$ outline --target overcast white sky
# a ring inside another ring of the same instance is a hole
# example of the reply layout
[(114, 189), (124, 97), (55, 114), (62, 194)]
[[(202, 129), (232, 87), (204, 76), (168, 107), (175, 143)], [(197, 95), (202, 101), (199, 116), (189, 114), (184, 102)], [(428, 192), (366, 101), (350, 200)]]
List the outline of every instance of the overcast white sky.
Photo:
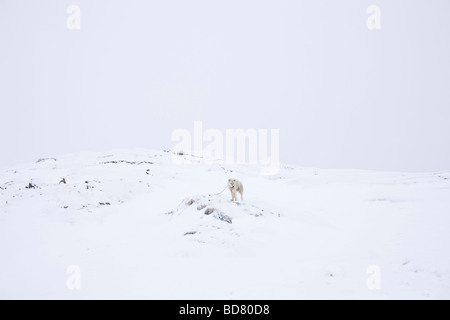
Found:
[[(450, 170), (450, 0), (399, 1), (331, 0), (311, 1), (287, 0), (170, 0), (130, 1), (0, 0), (0, 167), (35, 160), (40, 157), (63, 153), (140, 147), (160, 149), (174, 146), (170, 139), (172, 131), (178, 128), (193, 129), (193, 120), (202, 120), (205, 128), (231, 129), (244, 128), (280, 129), (280, 145), (281, 161), (305, 166), (412, 171)], [(373, 3), (381, 7), (381, 31), (371, 31), (366, 27), (367, 7)], [(66, 9), (71, 3), (81, 7), (81, 30), (68, 31)]]

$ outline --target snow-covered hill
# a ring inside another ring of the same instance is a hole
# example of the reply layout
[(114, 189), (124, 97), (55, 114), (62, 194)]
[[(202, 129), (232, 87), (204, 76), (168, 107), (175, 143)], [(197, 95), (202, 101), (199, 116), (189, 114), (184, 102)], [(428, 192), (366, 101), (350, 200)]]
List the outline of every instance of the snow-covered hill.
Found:
[[(430, 173), (390, 173), (348, 170), (324, 170), (283, 165), (276, 176), (262, 177), (258, 168), (247, 166), (207, 165), (199, 163), (179, 165), (172, 164), (170, 152), (134, 150), (92, 154), (76, 154), (40, 160), (35, 163), (0, 171), (0, 298), (57, 298), (68, 299), (91, 298), (200, 299), (266, 299), (355, 298), (361, 299), (400, 298), (429, 299), (450, 298), (450, 172)], [(239, 178), (245, 185), (244, 201), (231, 202), (228, 189), (219, 194), (230, 177)], [(79, 266), (81, 290), (68, 290), (68, 266)], [(370, 285), (375, 276), (381, 286), (378, 290)]]

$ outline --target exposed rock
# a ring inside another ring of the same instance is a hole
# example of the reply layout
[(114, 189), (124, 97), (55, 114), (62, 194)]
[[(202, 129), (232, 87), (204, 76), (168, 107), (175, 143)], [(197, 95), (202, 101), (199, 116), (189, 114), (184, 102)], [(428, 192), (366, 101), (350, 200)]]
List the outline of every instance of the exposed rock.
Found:
[(51, 160), (55, 162), (58, 160), (55, 158), (40, 158), (42, 159), (38, 159), (36, 163), (40, 163), (45, 162)]
[(214, 215), (214, 217), (222, 221), (226, 222), (230, 224), (232, 224), (232, 220), (231, 217), (228, 216), (221, 212), (216, 212)]
[(35, 189), (38, 187), (36, 185), (30, 182), (28, 185), (29, 186), (24, 187), (27, 189)]

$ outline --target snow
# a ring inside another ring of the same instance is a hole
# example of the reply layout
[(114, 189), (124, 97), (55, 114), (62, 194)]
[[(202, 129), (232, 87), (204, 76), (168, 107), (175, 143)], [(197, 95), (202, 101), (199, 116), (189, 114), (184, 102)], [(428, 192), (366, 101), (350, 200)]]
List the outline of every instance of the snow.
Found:
[[(178, 165), (172, 163), (170, 151), (124, 150), (105, 153), (81, 153), (54, 157), (0, 171), (0, 299), (7, 299), (279, 299), (450, 299), (450, 233), (450, 172), (418, 173), (379, 172), (355, 170), (326, 170), (283, 165), (275, 176), (260, 176), (260, 167), (198, 163)], [(219, 194), (231, 177), (239, 179), (244, 183), (244, 201), (232, 202), (229, 190)], [(67, 268), (74, 265), (80, 268), (81, 290), (69, 290)], [(371, 290), (367, 285), (371, 265), (380, 269), (380, 289)]]

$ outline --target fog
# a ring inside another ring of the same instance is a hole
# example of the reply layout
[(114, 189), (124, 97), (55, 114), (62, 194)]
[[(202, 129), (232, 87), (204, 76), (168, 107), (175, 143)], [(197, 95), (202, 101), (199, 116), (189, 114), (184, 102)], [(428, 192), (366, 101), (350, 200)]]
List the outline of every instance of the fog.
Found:
[[(450, 0), (408, 1), (323, 0), (319, 1), (254, 0), (80, 1), (45, 0), (35, 1), (0, 0), (0, 142), (1, 148), (0, 167), (33, 161), (42, 157), (75, 152), (138, 148), (165, 149), (175, 146), (170, 135), (178, 128), (194, 131), (194, 121), (202, 121), (204, 129), (280, 129), (280, 161), (303, 166), (405, 171), (427, 171), (450, 170)], [(365, 23), (370, 15), (366, 11), (370, 4), (381, 8), (381, 30), (370, 30)], [(70, 30), (67, 26), (69, 4), (80, 7), (80, 29)]]

